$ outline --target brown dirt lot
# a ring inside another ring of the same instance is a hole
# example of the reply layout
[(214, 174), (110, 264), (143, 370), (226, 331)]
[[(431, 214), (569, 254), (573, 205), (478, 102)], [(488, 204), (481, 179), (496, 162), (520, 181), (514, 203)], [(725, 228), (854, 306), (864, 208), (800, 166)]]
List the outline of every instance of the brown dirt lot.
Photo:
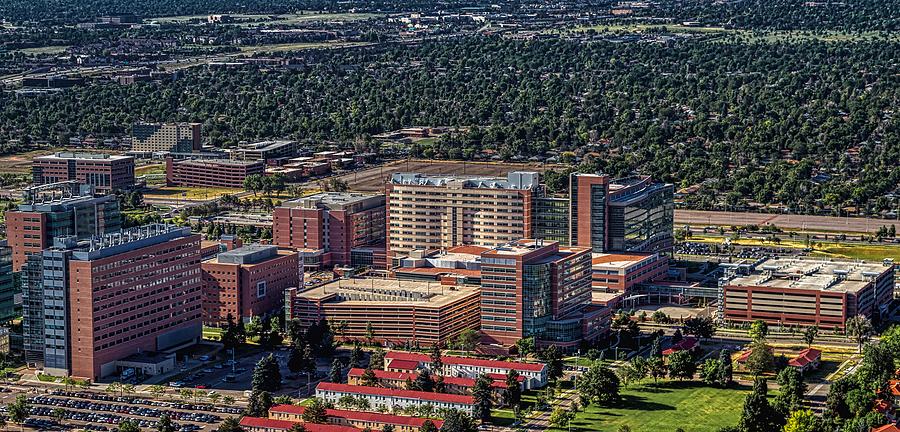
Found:
[(385, 182), (393, 173), (406, 172), (433, 174), (483, 176), (499, 176), (504, 177), (509, 171), (536, 171), (541, 172), (558, 167), (553, 165), (541, 164), (517, 163), (468, 162), (458, 161), (421, 160), (404, 160), (391, 162), (379, 167), (360, 171), (340, 176), (340, 179), (347, 182), (352, 191), (369, 192), (383, 191)]

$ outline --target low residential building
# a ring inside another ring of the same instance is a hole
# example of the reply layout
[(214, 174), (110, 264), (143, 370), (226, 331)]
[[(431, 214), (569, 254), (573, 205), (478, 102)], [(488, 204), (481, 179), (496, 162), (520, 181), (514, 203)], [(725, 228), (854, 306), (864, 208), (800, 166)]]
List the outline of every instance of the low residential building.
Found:
[(261, 160), (265, 161), (273, 159), (285, 159), (294, 157), (297, 152), (297, 142), (288, 140), (278, 140), (274, 141), (265, 141), (253, 143), (240, 143), (238, 147), (231, 150), (231, 158), (237, 160)]
[(466, 329), (477, 329), (479, 322), (479, 292), (476, 286), (448, 286), (436, 283), (418, 282), (383, 279), (338, 279), (305, 291), (288, 290), (286, 310), (288, 317), (309, 325), (325, 320), (344, 324), (336, 338), (343, 341), (366, 340), (371, 336), (373, 340), (391, 346), (446, 344)]
[(700, 346), (698, 338), (691, 336), (687, 336), (678, 342), (673, 344), (668, 348), (662, 351), (663, 356), (668, 356), (677, 352), (683, 351), (694, 352), (698, 351)]
[[(377, 378), (380, 387), (399, 389), (406, 389), (406, 380), (415, 381), (418, 375), (418, 372), (406, 372), (379, 370), (374, 370), (375, 377)], [(470, 395), (477, 379), (473, 378), (451, 376), (442, 376), (443, 382), (445, 389), (445, 393)], [(495, 399), (499, 401), (503, 391), (507, 388), (505, 380), (508, 376), (501, 374), (488, 374), (492, 381), (491, 386)], [(362, 385), (361, 378), (366, 369), (358, 368), (351, 368), (347, 376), (348, 384), (353, 385)], [(517, 377), (521, 387), (524, 387), (525, 378), (521, 375)], [(432, 379), (438, 380), (438, 376), (432, 376)]]
[(90, 153), (57, 152), (51, 155), (35, 157), (32, 164), (33, 185), (41, 185), (66, 181), (74, 181), (93, 186), (95, 192), (99, 194), (108, 194), (117, 190), (129, 190), (133, 188), (135, 183), (134, 168), (134, 158), (130, 156)]
[(808, 371), (818, 369), (820, 363), (822, 351), (815, 349), (809, 348), (802, 351), (795, 357), (788, 361), (788, 365), (795, 368), (799, 369), (802, 373), (806, 373)]
[[(298, 423), (293, 421), (280, 420), (269, 418), (263, 418), (248, 416), (243, 416), (239, 423), (244, 432), (278, 432), (289, 431)], [(302, 423), (306, 432), (360, 432), (360, 429), (353, 427), (328, 424)]]
[(335, 404), (344, 396), (350, 396), (367, 400), (372, 410), (385, 410), (392, 412), (398, 408), (417, 407), (425, 405), (429, 405), (437, 410), (444, 409), (455, 409), (471, 415), (474, 413), (475, 402), (473, 396), (383, 388), (323, 382), (316, 387), (316, 397)]
[[(352, 427), (360, 429), (382, 430), (386, 426), (392, 426), (395, 432), (418, 432), (428, 419), (419, 417), (403, 416), (390, 414), (340, 409), (326, 409), (329, 424)], [(280, 404), (269, 408), (269, 419), (294, 422), (303, 422), (302, 417), (306, 407), (296, 405)], [(443, 420), (431, 419), (432, 423), (439, 429), (443, 426)]]
[(384, 195), (336, 192), (327, 192), (284, 202), (273, 211), (273, 243), (283, 248), (295, 248), (301, 251), (306, 267), (311, 270), (329, 269), (335, 266), (361, 266), (385, 268), (384, 256), (385, 226), (385, 199)]
[(202, 187), (243, 189), (245, 179), (251, 175), (265, 175), (265, 163), (259, 160), (249, 161), (221, 159), (200, 160), (186, 159), (177, 161), (170, 157), (166, 157), (166, 181), (168, 186)]
[(510, 370), (514, 370), (524, 377), (523, 385), (527, 389), (541, 388), (548, 383), (547, 364), (523, 362), (490, 360), (471, 357), (451, 356), (442, 356), (443, 370), (438, 372), (432, 369), (430, 355), (420, 353), (400, 351), (388, 351), (385, 356), (385, 371), (415, 372), (419, 369), (428, 369), (432, 374), (448, 376), (465, 377), (475, 379), (483, 374), (504, 375), (508, 374)]
[(626, 293), (634, 291), (637, 285), (645, 282), (658, 280), (666, 277), (668, 270), (668, 257), (654, 253), (649, 254), (631, 253), (627, 254), (611, 253), (593, 253), (592, 258), (592, 287), (594, 291), (607, 292), (621, 292)]
[(765, 259), (750, 266), (726, 266), (726, 276), (720, 283), (724, 298), (723, 306), (725, 319), (734, 322), (750, 322), (760, 319), (772, 324), (815, 326), (841, 329), (849, 318), (858, 315), (872, 318), (886, 315), (893, 296), (895, 267), (892, 262), (873, 263), (777, 257)]
[(302, 265), (298, 262), (298, 252), (286, 250), (279, 250), (277, 246), (252, 244), (219, 254), (214, 257), (201, 263), (203, 279), (203, 321), (205, 325), (216, 326), (223, 324), (229, 314), (234, 319), (248, 321), (255, 316), (266, 316), (280, 309), (283, 305), (285, 290), (302, 286)]

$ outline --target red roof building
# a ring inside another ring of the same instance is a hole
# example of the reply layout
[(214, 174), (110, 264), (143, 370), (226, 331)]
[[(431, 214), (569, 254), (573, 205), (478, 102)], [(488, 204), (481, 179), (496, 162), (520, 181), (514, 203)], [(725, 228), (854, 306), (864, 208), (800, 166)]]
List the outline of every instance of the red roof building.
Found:
[[(245, 416), (240, 421), (240, 426), (247, 432), (277, 432), (290, 430), (297, 422)], [(361, 430), (353, 427), (327, 424), (303, 423), (307, 432), (358, 432)]]
[[(529, 389), (543, 387), (547, 382), (547, 365), (540, 363), (536, 363), (490, 360), (470, 357), (450, 356), (442, 356), (443, 371), (430, 371), (434, 374), (441, 374), (446, 377), (450, 376), (463, 377), (475, 379), (482, 374), (507, 374), (509, 370), (515, 370), (525, 378), (523, 382), (525, 389)], [(385, 370), (391, 371), (410, 372), (420, 368), (431, 369), (431, 359), (429, 355), (419, 353), (400, 351), (389, 351), (385, 356)]]
[(900, 432), (900, 428), (893, 424), (889, 424), (875, 428), (872, 429), (871, 432)]
[(791, 359), (788, 363), (789, 366), (799, 368), (803, 372), (809, 370), (818, 368), (821, 357), (821, 351), (816, 349), (809, 348), (800, 352), (797, 357)]
[(437, 409), (455, 409), (469, 413), (474, 410), (474, 397), (467, 395), (449, 394), (386, 388), (322, 382), (316, 388), (316, 397), (336, 404), (342, 397), (347, 395), (368, 400), (371, 408), (375, 410), (382, 408), (390, 410), (412, 406), (430, 405)]
[(693, 336), (689, 336), (684, 338), (680, 341), (662, 352), (663, 356), (667, 356), (679, 351), (693, 351), (699, 347), (699, 340)]
[[(439, 430), (443, 424), (442, 420), (369, 412), (334, 409), (327, 409), (326, 413), (330, 424), (353, 427), (360, 429), (369, 428), (375, 430), (380, 430), (386, 425), (392, 425), (396, 432), (417, 432), (429, 419)], [(269, 409), (269, 418), (281, 421), (302, 422), (302, 417), (305, 407), (296, 405), (280, 404)]]

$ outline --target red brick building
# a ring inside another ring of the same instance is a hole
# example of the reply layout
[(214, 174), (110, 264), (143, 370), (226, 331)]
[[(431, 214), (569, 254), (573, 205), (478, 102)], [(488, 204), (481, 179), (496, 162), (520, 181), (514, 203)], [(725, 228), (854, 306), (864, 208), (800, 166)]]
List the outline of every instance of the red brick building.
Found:
[(251, 175), (265, 175), (265, 162), (260, 160), (252, 161), (221, 159), (195, 160), (189, 159), (177, 161), (170, 157), (166, 159), (166, 181), (169, 186), (204, 187), (231, 188), (242, 189), (245, 178)]
[(311, 269), (331, 268), (335, 266), (369, 266), (377, 268), (385, 268), (384, 248), (385, 234), (385, 198), (382, 194), (334, 193), (323, 193), (285, 202), (273, 211), (273, 243), (280, 247), (300, 249), (304, 259), (304, 265)]
[(280, 250), (275, 246), (249, 245), (226, 252), (220, 253), (215, 257), (202, 262), (203, 288), (203, 321), (205, 325), (216, 326), (224, 323), (229, 314), (236, 320), (248, 320), (254, 316), (266, 316), (283, 306), (285, 289), (301, 287), (300, 270), (297, 251)]
[[(15, 210), (6, 212), (6, 223), (8, 243), (13, 255), (13, 271), (19, 272), (25, 264), (29, 255), (34, 255), (51, 246), (55, 237), (74, 235), (79, 238), (85, 238), (110, 232), (118, 231), (121, 225), (121, 217), (116, 197), (111, 195), (98, 197), (86, 193), (82, 195), (57, 195), (48, 199), (29, 199)], [(51, 184), (26, 190), (26, 195), (30, 191), (51, 187)]]
[(668, 257), (664, 255), (632, 253), (626, 254), (617, 254), (595, 253), (592, 257), (592, 286), (595, 291), (604, 292), (631, 292), (637, 284), (661, 279), (666, 277), (668, 270)]
[[(59, 343), (59, 349), (47, 350), (45, 356), (45, 368), (66, 372), (70, 375), (95, 380), (121, 372), (116, 362), (138, 353), (158, 351), (196, 342), (201, 336), (201, 283), (199, 251), (200, 236), (191, 234), (189, 228), (151, 225), (105, 236), (94, 242), (67, 242), (58, 240), (55, 247), (44, 252), (45, 288), (48, 267), (65, 269), (62, 288), (66, 293), (65, 329), (55, 330), (56, 338), (45, 337), (47, 346)], [(54, 295), (52, 289), (45, 289), (44, 305)], [(45, 332), (52, 330), (45, 325)]]
[(770, 258), (749, 267), (742, 265), (724, 265), (729, 279), (723, 286), (724, 301), (723, 308), (725, 319), (732, 322), (751, 322), (755, 320), (764, 320), (770, 324), (807, 326), (812, 325), (829, 328), (841, 328), (850, 317), (861, 315), (871, 318), (884, 317), (889, 313), (888, 307), (893, 297), (895, 267), (891, 262), (873, 263), (792, 258)]
[(134, 171), (134, 158), (129, 156), (89, 153), (58, 152), (52, 155), (35, 157), (32, 164), (33, 184), (38, 185), (74, 180), (82, 184), (92, 185), (98, 194), (107, 194), (116, 190), (128, 190), (134, 187), (135, 180)]

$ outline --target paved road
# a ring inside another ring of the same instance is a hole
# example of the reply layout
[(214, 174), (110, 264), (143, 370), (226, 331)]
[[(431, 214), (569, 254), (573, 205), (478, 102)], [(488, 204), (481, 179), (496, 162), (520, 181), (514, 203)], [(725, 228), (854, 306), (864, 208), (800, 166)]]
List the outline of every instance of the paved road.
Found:
[(799, 230), (855, 232), (863, 232), (870, 233), (877, 230), (881, 225), (900, 224), (897, 220), (888, 220), (864, 218), (776, 214), (685, 210), (675, 210), (675, 225), (729, 226), (734, 225), (764, 225), (771, 224), (779, 227)]

